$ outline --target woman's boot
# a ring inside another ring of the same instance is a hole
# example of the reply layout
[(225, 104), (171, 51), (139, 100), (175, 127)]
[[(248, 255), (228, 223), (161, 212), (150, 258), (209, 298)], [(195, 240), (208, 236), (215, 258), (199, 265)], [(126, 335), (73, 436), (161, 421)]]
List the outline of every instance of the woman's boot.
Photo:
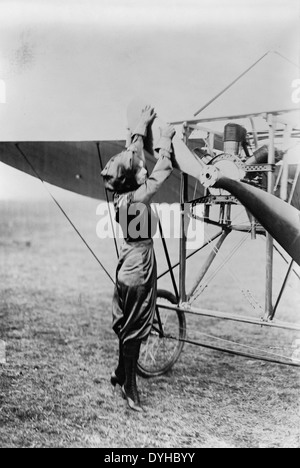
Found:
[(133, 340), (124, 344), (123, 352), (124, 358), (125, 373), (126, 377), (125, 382), (122, 388), (123, 395), (127, 402), (129, 407), (133, 410), (139, 412), (144, 412), (143, 408), (141, 407), (139, 395), (137, 387), (136, 377), (137, 369), (137, 364), (139, 357), (141, 341)]
[(124, 365), (123, 346), (121, 340), (119, 340), (119, 358), (118, 365), (115, 371), (112, 373), (111, 378), (111, 383), (114, 388), (117, 384), (121, 386), (121, 387), (124, 385), (125, 381), (125, 369)]

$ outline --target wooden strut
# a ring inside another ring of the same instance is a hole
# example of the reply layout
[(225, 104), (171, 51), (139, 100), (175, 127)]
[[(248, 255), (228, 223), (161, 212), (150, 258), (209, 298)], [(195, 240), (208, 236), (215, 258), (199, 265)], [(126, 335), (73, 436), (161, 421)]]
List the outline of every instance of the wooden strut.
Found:
[[(182, 342), (193, 345), (220, 352), (229, 354), (231, 355), (245, 357), (250, 359), (263, 361), (270, 362), (274, 364), (289, 366), (294, 367), (300, 367), (300, 362), (291, 360), (287, 361), (280, 360), (273, 358), (264, 356), (256, 355), (249, 353), (234, 350), (219, 346), (215, 346), (211, 345), (201, 342), (197, 342), (192, 340), (169, 337), (171, 339), (175, 339)], [(237, 345), (240, 343), (236, 343)], [(267, 353), (270, 354), (272, 353)]]
[(182, 174), (181, 179), (181, 193), (180, 198), (181, 196), (180, 204), (181, 212), (180, 217), (181, 215), (180, 232), (180, 246), (179, 259), (180, 263), (179, 278), (179, 298), (180, 302), (186, 302), (187, 297), (186, 292), (186, 250), (187, 252), (186, 246), (187, 244), (185, 214), (185, 203), (187, 199), (187, 191), (188, 177), (186, 174)]
[(276, 110), (260, 112), (248, 114), (225, 115), (218, 117), (205, 118), (199, 119), (201, 118), (195, 118), (175, 121), (169, 122), (173, 125), (180, 125), (184, 123), (188, 125), (193, 125), (205, 123), (216, 122), (227, 120), (233, 120), (244, 119), (258, 117), (266, 118), (268, 114), (269, 115), (279, 116), (283, 114), (296, 112), (294, 108), (288, 108), (286, 109)]
[[(267, 242), (266, 247), (266, 279), (265, 302), (265, 320), (271, 319), (273, 315), (273, 307), (272, 303), (273, 289), (273, 273), (274, 251), (274, 241), (272, 236), (267, 232), (266, 235)], [(268, 116), (269, 130), (269, 145), (268, 164), (275, 164), (275, 158), (274, 135), (274, 119), (272, 115)], [(275, 181), (273, 172), (268, 172), (268, 193), (273, 195), (274, 191)]]
[[(192, 257), (202, 250), (222, 235), (222, 231), (220, 231), (199, 248), (194, 251), (188, 255), (187, 254), (186, 259), (188, 259)], [(160, 274), (158, 277), (158, 279), (160, 279), (169, 273), (169, 269)], [(171, 269), (173, 270), (179, 266), (180, 266), (180, 262), (178, 262), (173, 265), (171, 265)]]
[[(285, 262), (287, 265), (289, 262), (289, 260), (288, 260), (277, 246), (278, 245), (274, 244), (274, 248), (281, 257)], [(296, 277), (300, 280), (300, 276), (294, 267), (292, 270)], [(294, 261), (293, 263), (295, 263)]]
[(297, 168), (297, 169), (293, 183), (293, 184), (289, 198), (288, 203), (291, 204), (295, 191), (299, 176), (300, 176), (300, 163)]
[(270, 318), (272, 320), (274, 319), (276, 312), (280, 302), (285, 289), (289, 278), (291, 274), (293, 268), (294, 262), (295, 261), (291, 260), (285, 277), (280, 291), (278, 297), (278, 298), (274, 307), (273, 312)]
[(224, 312), (207, 309), (203, 309), (187, 306), (183, 304), (181, 306), (162, 303), (158, 302), (157, 305), (161, 308), (185, 313), (194, 315), (203, 316), (237, 322), (244, 323), (266, 327), (282, 329), (293, 331), (300, 331), (300, 325), (294, 325), (288, 322), (278, 322), (266, 321), (247, 316), (243, 317), (236, 315), (232, 314), (228, 314)]
[(158, 214), (157, 208), (155, 207), (156, 214), (159, 221), (158, 222), (159, 227), (160, 235), (162, 242), (168, 267), (167, 271), (170, 275), (175, 295), (177, 301), (179, 301), (179, 294), (174, 273), (174, 269), (172, 266), (170, 257), (166, 241), (163, 230), (161, 221)]
[[(180, 302), (186, 302), (187, 298), (186, 289), (186, 265), (187, 257), (186, 259), (187, 247), (186, 224), (186, 204), (188, 201), (188, 175), (182, 172), (181, 179), (180, 202), (180, 213), (181, 218), (180, 229), (180, 244), (179, 259), (180, 263), (179, 278), (179, 298)], [(188, 127), (184, 125), (183, 132), (183, 140), (187, 147), (188, 142), (189, 134)]]
[(222, 246), (230, 231), (229, 229), (225, 230), (224, 230), (215, 247), (210, 253), (207, 259), (207, 260), (201, 269), (192, 287), (187, 296), (187, 300), (190, 300), (192, 296), (205, 276), (216, 257), (220, 248)]

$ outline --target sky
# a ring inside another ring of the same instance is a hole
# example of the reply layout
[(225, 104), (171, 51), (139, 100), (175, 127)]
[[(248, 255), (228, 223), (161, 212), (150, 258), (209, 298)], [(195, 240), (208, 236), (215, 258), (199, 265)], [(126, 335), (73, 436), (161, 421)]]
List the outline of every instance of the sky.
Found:
[[(126, 107), (133, 97), (142, 96), (151, 102), (164, 120), (172, 121), (190, 116), (267, 51), (274, 49), (299, 64), (300, 4), (298, 0), (62, 0), (0, 0), (0, 87), (0, 141), (46, 140), (79, 140), (124, 138), (126, 124)], [(0, 165), (0, 198), (35, 196), (37, 188), (30, 178)]]

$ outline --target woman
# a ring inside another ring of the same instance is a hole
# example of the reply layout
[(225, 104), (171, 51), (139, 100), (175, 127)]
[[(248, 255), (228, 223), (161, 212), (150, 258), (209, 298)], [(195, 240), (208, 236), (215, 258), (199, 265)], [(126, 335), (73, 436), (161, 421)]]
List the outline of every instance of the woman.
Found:
[(111, 378), (111, 382), (114, 387), (118, 384), (122, 387), (122, 392), (130, 408), (135, 411), (142, 411), (136, 380), (137, 363), (139, 358), (141, 343), (148, 338), (152, 327), (155, 311), (157, 287), (157, 271), (152, 237), (155, 233), (158, 221), (150, 206), (151, 200), (163, 183), (170, 175), (173, 169), (171, 158), (172, 139), (175, 134), (174, 128), (168, 125), (161, 130), (161, 137), (155, 148), (155, 155), (157, 162), (151, 175), (148, 177), (143, 150), (148, 128), (156, 116), (152, 107), (146, 106), (143, 111), (138, 125), (131, 137), (131, 143), (127, 150), (117, 155), (110, 160), (102, 172), (106, 188), (114, 192), (114, 203), (117, 222), (121, 225), (125, 239), (121, 249), (116, 275), (116, 283), (113, 301), (113, 328), (119, 339), (119, 363)]

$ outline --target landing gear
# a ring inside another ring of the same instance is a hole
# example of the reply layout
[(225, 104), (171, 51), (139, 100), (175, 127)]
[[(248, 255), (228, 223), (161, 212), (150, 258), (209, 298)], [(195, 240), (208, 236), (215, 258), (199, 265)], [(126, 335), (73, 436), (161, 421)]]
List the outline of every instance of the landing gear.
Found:
[(146, 343), (142, 344), (138, 366), (138, 374), (144, 378), (148, 378), (162, 375), (168, 372), (174, 365), (177, 361), (180, 355), (184, 345), (184, 340), (186, 336), (186, 321), (184, 312), (168, 310), (160, 307), (159, 303), (177, 304), (175, 296), (171, 293), (165, 290), (158, 290), (158, 304), (156, 307), (156, 313), (152, 329), (149, 337)]

